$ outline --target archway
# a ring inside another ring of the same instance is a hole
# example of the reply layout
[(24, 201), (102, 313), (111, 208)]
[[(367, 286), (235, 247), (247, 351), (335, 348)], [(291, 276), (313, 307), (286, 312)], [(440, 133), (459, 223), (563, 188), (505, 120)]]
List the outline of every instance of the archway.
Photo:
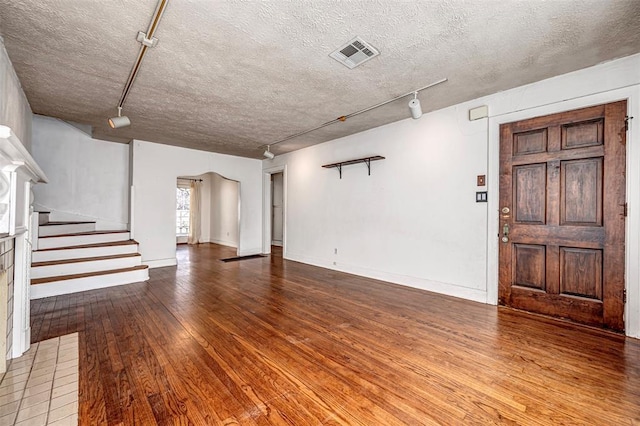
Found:
[(240, 217), (241, 213), (240, 192), (240, 182), (229, 179), (215, 172), (209, 172), (198, 175), (186, 176), (179, 176), (176, 180), (176, 244), (187, 244), (187, 235), (190, 228), (189, 214), (185, 214), (185, 206), (189, 209), (189, 201), (185, 201), (185, 195), (188, 194), (193, 184), (198, 185), (200, 194), (199, 217), (200, 227), (197, 239), (199, 243), (213, 243), (235, 248), (238, 253), (240, 237)]

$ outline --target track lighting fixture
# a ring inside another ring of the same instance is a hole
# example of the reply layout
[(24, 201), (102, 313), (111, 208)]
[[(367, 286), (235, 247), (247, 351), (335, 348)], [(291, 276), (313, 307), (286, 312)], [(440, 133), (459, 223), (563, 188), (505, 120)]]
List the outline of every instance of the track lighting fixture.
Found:
[(116, 117), (112, 117), (108, 119), (109, 126), (114, 129), (129, 126), (131, 123), (130, 119), (126, 116), (122, 116), (122, 107), (118, 106), (118, 116)]
[(443, 83), (448, 82), (447, 77), (412, 91), (395, 97), (352, 113), (338, 117), (335, 119), (328, 121), (313, 128), (296, 133), (274, 142), (272, 142), (268, 145), (262, 145), (260, 147), (267, 146), (267, 149), (263, 155), (268, 158), (272, 158), (275, 156), (269, 151), (269, 147), (298, 137), (336, 123), (343, 122), (353, 117), (402, 99), (409, 95), (413, 94), (414, 98), (408, 104), (413, 119), (421, 118), (422, 110), (420, 102), (417, 98), (418, 93), (422, 91)]
[(158, 0), (155, 12), (150, 22), (147, 32), (139, 31), (137, 35), (137, 41), (141, 43), (140, 49), (136, 60), (131, 70), (118, 103), (118, 117), (113, 117), (108, 119), (109, 126), (114, 129), (128, 126), (132, 123), (129, 118), (121, 114), (122, 107), (125, 103), (133, 84), (140, 69), (144, 58), (148, 50), (156, 46), (159, 40), (153, 36), (158, 27), (160, 21), (165, 10), (169, 0)]
[(276, 156), (270, 150), (270, 145), (267, 145), (267, 149), (264, 151), (263, 156), (269, 159), (272, 159)]
[(408, 105), (413, 119), (418, 119), (421, 117), (422, 113), (421, 105), (419, 99), (417, 98), (418, 92), (414, 92), (414, 97), (413, 99), (409, 101)]

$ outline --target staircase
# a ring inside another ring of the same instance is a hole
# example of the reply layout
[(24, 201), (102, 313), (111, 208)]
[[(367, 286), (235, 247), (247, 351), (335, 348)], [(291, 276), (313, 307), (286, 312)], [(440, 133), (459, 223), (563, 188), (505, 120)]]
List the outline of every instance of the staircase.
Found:
[(48, 212), (40, 212), (38, 220), (38, 229), (34, 236), (34, 249), (32, 253), (31, 276), (31, 299), (35, 299), (148, 280), (148, 266), (142, 265), (137, 242), (131, 239), (128, 231), (121, 230), (109, 231), (95, 231), (96, 222), (59, 222), (49, 221)]

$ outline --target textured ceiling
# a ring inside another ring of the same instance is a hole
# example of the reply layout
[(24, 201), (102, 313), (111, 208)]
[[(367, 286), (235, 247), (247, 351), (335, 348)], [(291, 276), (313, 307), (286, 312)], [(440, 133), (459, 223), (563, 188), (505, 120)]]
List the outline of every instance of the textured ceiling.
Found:
[[(616, 0), (494, 1), (306, 0), (302, 1), (194, 0), (170, 0), (156, 34), (160, 44), (148, 52), (123, 111), (133, 121), (130, 127), (111, 131), (105, 119), (113, 114), (140, 46), (135, 39), (138, 31), (146, 31), (157, 0), (0, 0), (0, 33), (34, 112), (93, 126), (96, 137), (128, 140), (134, 138), (260, 159), (261, 146), (394, 97), (445, 77), (450, 80), (419, 95), (425, 112), (628, 55), (640, 52), (640, 0)], [(408, 98), (272, 147), (276, 153), (297, 149), (409, 117)], [(381, 51), (381, 55), (352, 70), (329, 58), (329, 53), (358, 35)]]

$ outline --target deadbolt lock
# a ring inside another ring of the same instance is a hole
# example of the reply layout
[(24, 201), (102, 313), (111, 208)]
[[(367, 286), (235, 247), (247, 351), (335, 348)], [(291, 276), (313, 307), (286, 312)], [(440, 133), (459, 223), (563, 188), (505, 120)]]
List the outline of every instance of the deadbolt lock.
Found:
[(503, 234), (501, 240), (503, 243), (507, 243), (509, 240), (509, 236), (508, 238), (509, 232), (509, 227), (508, 223), (505, 223), (503, 226)]
[(501, 211), (503, 214), (507, 214), (511, 212), (510, 211), (509, 207), (506, 207), (506, 206), (502, 208)]

